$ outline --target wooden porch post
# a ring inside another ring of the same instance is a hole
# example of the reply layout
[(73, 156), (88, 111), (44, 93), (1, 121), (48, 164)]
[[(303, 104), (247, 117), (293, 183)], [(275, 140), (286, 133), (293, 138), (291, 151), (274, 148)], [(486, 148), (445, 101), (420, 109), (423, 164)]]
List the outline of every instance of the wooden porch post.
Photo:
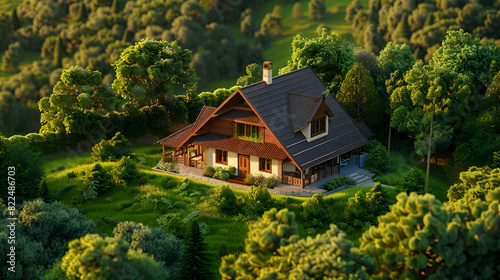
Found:
[(163, 158), (163, 162), (166, 162), (165, 147), (166, 146), (162, 146), (162, 152)]
[(301, 188), (303, 189), (305, 186), (305, 175), (303, 170), (301, 170)]

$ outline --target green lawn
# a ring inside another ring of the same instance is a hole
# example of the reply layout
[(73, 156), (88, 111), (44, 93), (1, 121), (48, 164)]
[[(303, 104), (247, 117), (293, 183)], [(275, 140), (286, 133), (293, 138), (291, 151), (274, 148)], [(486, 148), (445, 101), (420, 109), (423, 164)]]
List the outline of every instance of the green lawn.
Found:
[[(20, 70), (24, 70), (25, 68), (30, 66), (34, 61), (40, 60), (42, 59), (40, 53), (41, 52), (33, 51), (23, 51), (22, 53), (20, 65), (19, 66)], [(0, 79), (5, 79), (13, 75), (14, 74), (4, 72), (0, 70), (0, 75)], [(0, 68), (1, 70), (2, 64), (1, 56), (2, 58), (5, 52), (1, 52), (0, 55)]]
[(0, 0), (0, 11), (5, 12), (9, 12), (18, 6), (24, 1), (22, 0)]
[[(382, 176), (378, 176), (376, 180), (384, 184), (395, 186), (403, 179), (405, 173), (410, 170), (413, 166), (417, 166), (425, 173), (426, 166), (424, 162), (416, 159), (411, 159), (408, 155), (395, 151), (391, 151), (390, 158), (393, 168), (391, 172)], [(450, 186), (450, 183), (447, 178), (442, 167), (438, 167), (435, 171), (431, 165), (429, 184), (429, 193), (434, 194), (439, 200), (443, 202), (447, 201), (447, 191)]]
[[(204, 238), (211, 256), (213, 273), (217, 276), (220, 263), (220, 257), (232, 253), (244, 251), (244, 240), (248, 231), (247, 223), (228, 217), (222, 216), (208, 203), (210, 195), (216, 186), (203, 182), (191, 180), (187, 189), (183, 189), (180, 183), (184, 177), (153, 172), (149, 170), (161, 157), (161, 149), (155, 145), (133, 148), (135, 155), (143, 161), (139, 167), (143, 178), (140, 187), (133, 186), (112, 188), (94, 200), (85, 202), (81, 193), (83, 183), (81, 179), (84, 174), (94, 166), (89, 154), (64, 156), (56, 159), (46, 161), (44, 167), (49, 194), (58, 199), (68, 206), (77, 208), (88, 218), (96, 223), (98, 233), (111, 235), (116, 224), (123, 221), (133, 221), (142, 223), (151, 227), (159, 227), (157, 219), (168, 213), (180, 213), (182, 217), (187, 217), (193, 210), (202, 213), (196, 220), (209, 226), (210, 233)], [(366, 193), (371, 187), (356, 187), (324, 197), (333, 216), (334, 223), (344, 222), (343, 214), (349, 198), (359, 191)], [(277, 195), (272, 195), (277, 203), (296, 213), (300, 237), (307, 237), (307, 232), (304, 227), (305, 221), (301, 217), (302, 203), (310, 199)], [(147, 194), (158, 198), (144, 206), (139, 198)], [(351, 233), (347, 238), (357, 243), (362, 232)], [(235, 194), (239, 197), (245, 197), (249, 191), (234, 189)], [(112, 162), (101, 163), (105, 169), (111, 170), (116, 164)], [(175, 207), (169, 209), (160, 198), (168, 199)], [(70, 178), (67, 174), (74, 174), (77, 178)], [(318, 234), (327, 229), (327, 224), (324, 229), (317, 232)]]
[[(264, 51), (264, 59), (273, 62), (273, 75), (276, 76), (281, 68), (285, 67), (292, 54), (291, 44), (293, 37), (299, 34), (303, 37), (311, 38), (318, 36), (316, 30), (319, 24), (324, 24), (332, 31), (349, 41), (355, 43), (352, 36), (353, 28), (344, 20), (346, 7), (351, 3), (351, 0), (329, 0), (325, 1), (327, 8), (327, 13), (324, 19), (320, 20), (308, 20), (308, 0), (301, 0), (303, 16), (300, 20), (292, 19), (292, 11), (294, 3), (290, 3), (277, 0), (273, 0), (265, 3), (254, 9), (255, 17), (255, 24), (256, 28), (260, 28), (260, 24), (266, 13), (271, 13), (275, 5), (281, 5), (283, 13), (283, 19), (282, 23), (283, 35), (271, 39), (271, 47)], [(228, 88), (236, 84), (236, 78), (224, 78), (211, 81), (199, 91), (212, 91), (218, 88)], [(240, 21), (239, 20), (230, 24), (237, 40), (242, 38), (239, 28)], [(365, 8), (368, 7), (368, 0), (361, 0), (360, 2)]]

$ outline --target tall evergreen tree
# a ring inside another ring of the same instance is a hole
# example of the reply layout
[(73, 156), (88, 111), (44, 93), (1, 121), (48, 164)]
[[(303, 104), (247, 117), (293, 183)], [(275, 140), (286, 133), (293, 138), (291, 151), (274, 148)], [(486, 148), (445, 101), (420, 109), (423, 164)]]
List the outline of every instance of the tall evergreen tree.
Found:
[(185, 242), (185, 248), (183, 253), (180, 259), (180, 273), (179, 280), (197, 280), (212, 279), (210, 269), (210, 261), (208, 257), (208, 253), (206, 251), (206, 246), (203, 241), (200, 230), (198, 222), (194, 221), (191, 226), (191, 229)]
[(59, 68), (63, 67), (62, 66), (62, 60), (64, 49), (63, 51), (64, 45), (64, 44), (62, 41), (61, 37), (59, 37), (56, 43), (54, 51), (53, 63), (54, 67)]
[(17, 9), (13, 9), (12, 11), (11, 18), (14, 29), (15, 30), (19, 29), (21, 26), (17, 13)]
[(369, 72), (362, 64), (356, 62), (351, 70), (347, 73), (346, 77), (342, 83), (340, 91), (336, 96), (337, 99), (357, 122), (364, 121), (371, 127), (374, 128), (378, 127), (382, 118), (381, 102)]
[(302, 6), (300, 2), (298, 2), (294, 4), (292, 14), (292, 18), (295, 19), (300, 19), (303, 15)]

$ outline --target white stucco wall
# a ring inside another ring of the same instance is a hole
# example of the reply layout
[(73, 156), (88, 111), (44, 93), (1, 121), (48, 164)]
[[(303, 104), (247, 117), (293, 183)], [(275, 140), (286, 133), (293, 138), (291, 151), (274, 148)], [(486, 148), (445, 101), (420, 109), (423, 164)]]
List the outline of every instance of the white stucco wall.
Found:
[[(234, 152), (228, 151), (228, 163), (227, 165), (216, 163), (215, 148), (209, 148), (205, 150), (205, 154), (206, 164), (210, 166), (216, 167), (220, 167), (224, 168), (229, 166), (234, 168), (235, 166), (236, 174), (238, 174), (237, 170), (238, 166), (238, 153)], [(259, 170), (259, 157), (250, 155), (250, 174), (256, 175), (261, 174), (266, 177), (269, 177), (273, 175), (281, 177), (282, 169), (281, 161), (272, 159), (272, 173), (267, 172), (263, 172)], [(291, 171), (295, 171), (295, 165), (291, 164), (294, 169)]]
[(258, 175), (261, 174), (265, 177), (269, 177), (273, 175), (280, 177), (281, 177), (281, 161), (276, 160), (272, 158), (272, 167), (271, 169), (272, 173), (260, 171), (259, 168), (259, 157), (255, 156), (250, 156), (250, 173), (254, 175)]

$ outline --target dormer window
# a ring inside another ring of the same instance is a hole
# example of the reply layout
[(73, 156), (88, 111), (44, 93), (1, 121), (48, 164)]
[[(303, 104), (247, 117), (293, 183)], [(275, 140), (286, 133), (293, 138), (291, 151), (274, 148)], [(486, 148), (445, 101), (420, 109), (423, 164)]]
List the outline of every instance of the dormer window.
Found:
[(315, 136), (323, 133), (326, 132), (326, 117), (324, 117), (311, 121), (311, 129), (310, 136), (313, 137)]

